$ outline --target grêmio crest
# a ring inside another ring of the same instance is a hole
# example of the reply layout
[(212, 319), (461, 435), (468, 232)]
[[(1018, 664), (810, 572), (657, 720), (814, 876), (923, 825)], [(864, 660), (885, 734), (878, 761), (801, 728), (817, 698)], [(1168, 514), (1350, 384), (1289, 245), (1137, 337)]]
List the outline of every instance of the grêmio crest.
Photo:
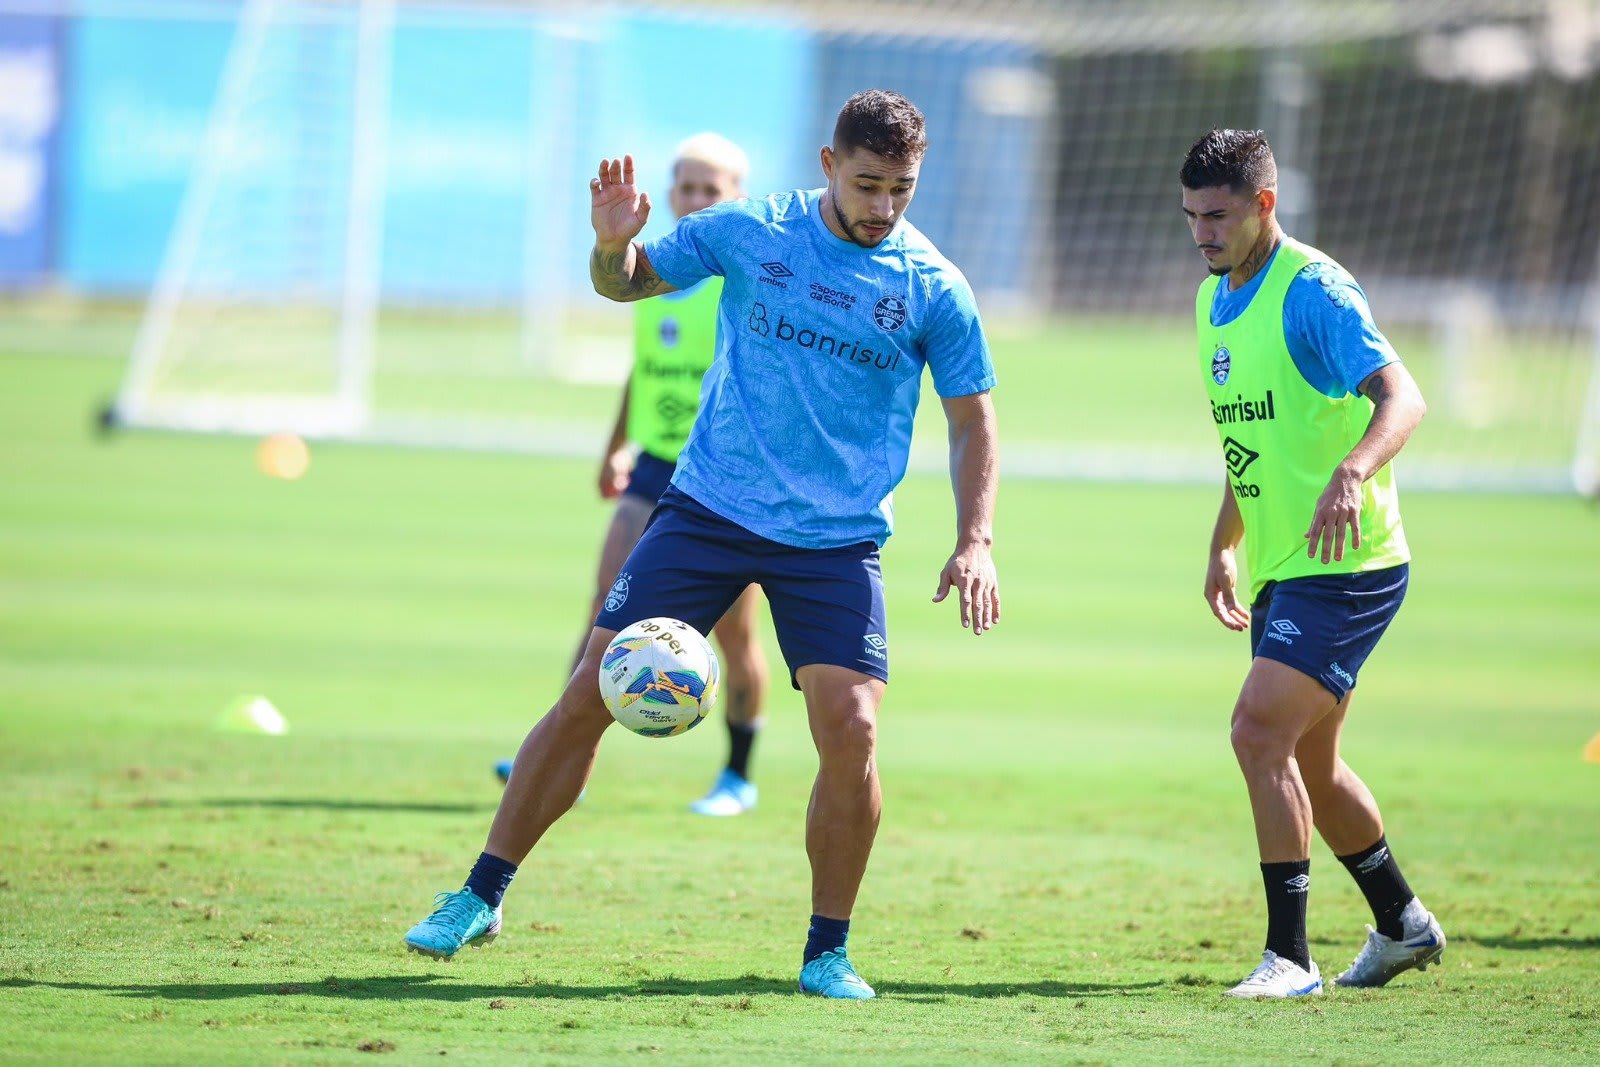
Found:
[(1218, 386), (1227, 383), (1231, 367), (1231, 354), (1228, 348), (1220, 345), (1214, 352), (1211, 362), (1211, 374), (1214, 381)]

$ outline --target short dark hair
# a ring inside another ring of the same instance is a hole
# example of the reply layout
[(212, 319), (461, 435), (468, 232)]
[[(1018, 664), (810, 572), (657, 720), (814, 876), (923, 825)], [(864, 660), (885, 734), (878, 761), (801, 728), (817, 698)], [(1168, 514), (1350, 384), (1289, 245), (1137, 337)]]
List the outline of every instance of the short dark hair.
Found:
[(1253, 193), (1277, 186), (1277, 170), (1273, 155), (1264, 133), (1258, 130), (1214, 129), (1190, 146), (1180, 172), (1180, 181), (1184, 187), (1195, 190), (1223, 186), (1236, 193)]
[(911, 161), (921, 158), (927, 146), (924, 116), (918, 108), (902, 95), (888, 90), (873, 89), (860, 92), (850, 97), (839, 112), (834, 130), (832, 147), (835, 153), (843, 154), (861, 147), (890, 160)]

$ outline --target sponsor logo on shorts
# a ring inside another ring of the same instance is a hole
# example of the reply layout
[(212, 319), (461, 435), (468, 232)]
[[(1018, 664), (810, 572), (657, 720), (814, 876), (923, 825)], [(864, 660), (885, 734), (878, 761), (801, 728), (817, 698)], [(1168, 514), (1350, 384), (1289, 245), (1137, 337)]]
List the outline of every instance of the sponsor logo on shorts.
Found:
[(614, 612), (620, 610), (625, 604), (630, 592), (630, 575), (626, 573), (621, 573), (611, 587), (604, 601), (604, 607), (606, 611)]
[(1332, 663), (1329, 667), (1330, 672), (1341, 678), (1348, 686), (1354, 686), (1355, 680), (1352, 675), (1337, 663)]
[(1289, 645), (1294, 644), (1292, 637), (1301, 635), (1302, 631), (1291, 620), (1285, 619), (1273, 620), (1269, 625), (1270, 629), (1265, 636), (1269, 639), (1276, 640)]
[(887, 641), (882, 635), (874, 632), (864, 636), (864, 650), (866, 654), (880, 660), (886, 660)]

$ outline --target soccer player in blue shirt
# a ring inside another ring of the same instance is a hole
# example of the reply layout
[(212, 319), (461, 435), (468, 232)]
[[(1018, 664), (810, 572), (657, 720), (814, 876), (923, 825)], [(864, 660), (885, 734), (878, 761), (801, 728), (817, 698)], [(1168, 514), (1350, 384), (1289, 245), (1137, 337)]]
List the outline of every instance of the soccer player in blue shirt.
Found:
[[(1374, 987), (1439, 960), (1447, 943), (1441, 925), (1414, 894), (1390, 850), (1380, 810), (1370, 791), (1340, 755), (1343, 730), (1360, 671), (1405, 599), (1410, 560), (1391, 463), (1427, 411), (1419, 388), (1373, 320), (1364, 294), (1351, 275), (1325, 254), (1284, 234), (1276, 219), (1277, 167), (1264, 134), (1251, 130), (1214, 130), (1193, 144), (1180, 171), (1183, 210), (1210, 275), (1196, 293), (1197, 356), (1227, 470), (1207, 563), (1204, 594), (1217, 620), (1231, 630), (1250, 632), (1252, 663), (1233, 710), (1231, 740), (1249, 790), (1269, 919), (1262, 963), (1228, 993), (1232, 996), (1282, 998), (1321, 994), (1324, 982), (1307, 944), (1306, 921), (1313, 825), (1355, 880), (1373, 911), (1375, 926), (1355, 961), (1334, 980), (1343, 987)], [(1238, 596), (1238, 551), (1244, 544), (1251, 597)]]
[(689, 287), (707, 276), (722, 276), (717, 358), (703, 382), (700, 412), (668, 489), (600, 611), (582, 663), (558, 701), (527, 737), (479, 858), (461, 892), (442, 894), (435, 912), (405, 935), (408, 947), (440, 959), (499, 933), (502, 896), (519, 864), (583, 789), (610, 717), (598, 693), (598, 663), (614, 633), (647, 616), (677, 617), (705, 633), (751, 582), (763, 586), (792, 682), (803, 694), (820, 763), (807, 814), (806, 844), (812, 871), (812, 913), (799, 981), (801, 991), (832, 998), (869, 999), (875, 991), (858, 976), (845, 950), (849, 924), (878, 825), (882, 805), (875, 758), (876, 718), (888, 678), (889, 649), (878, 551), (893, 529), (891, 492), (905, 473), (923, 369), (928, 368), (947, 415), (956, 518), (955, 548), (940, 573), (935, 603), (956, 592), (962, 625), (981, 635), (1000, 620), (1000, 596), (991, 550), (998, 472), (993, 367), (971, 290), (962, 275), (903, 216), (915, 190), (926, 145), (923, 115), (899, 94), (875, 89), (852, 96), (839, 113), (831, 145), (820, 150), (826, 187), (722, 204), (688, 216), (658, 241), (634, 243), (650, 212), (649, 198), (635, 187), (632, 158), (603, 162), (590, 190), (595, 241), (589, 269), (597, 293), (626, 302)]
[[(567, 674), (576, 669), (588, 644), (592, 623), (668, 484), (697, 412), (702, 377), (714, 359), (717, 313), (722, 279), (708, 278), (661, 300), (635, 304), (634, 366), (623, 388), (620, 409), (605, 447), (598, 483), (601, 498), (617, 500), (602, 546), (592, 606)], [(759, 592), (749, 587), (714, 627), (722, 671), (720, 687), (729, 737), (728, 759), (708, 793), (691, 804), (690, 811), (707, 816), (731, 816), (745, 813), (757, 804), (758, 788), (751, 778), (749, 763), (760, 727), (769, 671), (757, 632)], [(705, 131), (681, 143), (674, 154), (669, 202), (675, 219), (724, 201), (743, 198), (749, 164), (743, 149), (721, 135)], [(495, 772), (503, 783), (509, 779), (514, 760), (498, 761)]]

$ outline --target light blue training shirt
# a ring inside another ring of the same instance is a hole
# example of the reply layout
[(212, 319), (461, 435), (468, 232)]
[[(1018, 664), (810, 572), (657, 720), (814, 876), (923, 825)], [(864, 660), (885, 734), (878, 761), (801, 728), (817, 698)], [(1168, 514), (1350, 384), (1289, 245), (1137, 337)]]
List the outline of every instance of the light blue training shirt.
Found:
[[(1283, 322), (1286, 342), (1295, 365), (1310, 386), (1326, 396), (1337, 398), (1358, 392), (1360, 384), (1375, 371), (1400, 358), (1374, 322), (1365, 293), (1345, 269), (1331, 261), (1307, 264), (1291, 282), (1284, 299)], [(1216, 287), (1210, 314), (1212, 325), (1225, 325), (1240, 316), (1250, 305), (1277, 254), (1277, 248), (1267, 262), (1237, 291), (1229, 291), (1226, 279)]]
[(715, 360), (702, 381), (701, 406), (672, 483), (716, 513), (768, 539), (796, 547), (821, 549), (888, 539), (893, 527), (891, 492), (905, 474), (924, 365), (941, 397), (966, 396), (992, 389), (996, 378), (972, 292), (963, 275), (905, 218), (875, 248), (867, 249), (830, 233), (821, 216), (822, 189), (719, 204), (683, 217), (672, 232), (642, 246), (653, 269), (666, 282), (683, 289), (710, 275), (723, 275)]

